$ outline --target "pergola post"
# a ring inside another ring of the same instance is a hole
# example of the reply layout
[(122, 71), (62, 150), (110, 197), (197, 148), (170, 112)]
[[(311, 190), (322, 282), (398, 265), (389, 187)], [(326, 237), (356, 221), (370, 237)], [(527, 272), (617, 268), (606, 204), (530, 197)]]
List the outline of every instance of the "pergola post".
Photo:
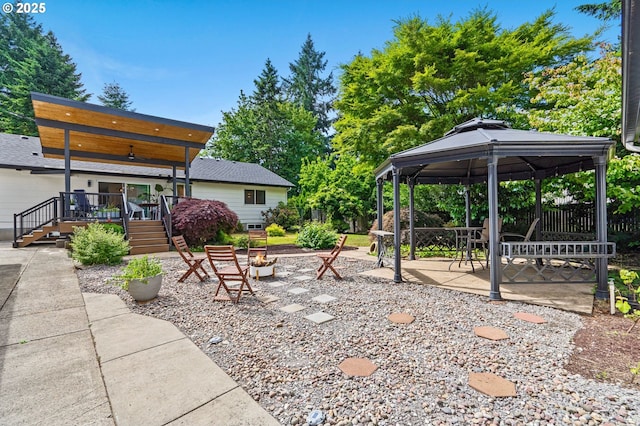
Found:
[(400, 179), (401, 169), (395, 168), (392, 169), (393, 182), (394, 206), (394, 282), (398, 283), (402, 282), (401, 269), (400, 243), (401, 241), (400, 202)]
[(173, 165), (172, 168), (172, 186), (173, 196), (174, 198), (173, 203), (176, 203), (177, 191), (177, 169), (175, 165)]
[[(71, 183), (70, 160), (70, 140), (69, 129), (64, 129), (64, 150), (65, 172), (65, 191), (67, 194), (71, 192)], [(66, 200), (68, 206), (68, 200)]]
[(190, 170), (189, 159), (189, 151), (188, 147), (185, 147), (185, 196), (190, 197), (191, 197), (190, 179), (190, 175), (189, 170)]
[(487, 159), (488, 173), (488, 180), (487, 184), (488, 188), (489, 220), (489, 254), (490, 260), (490, 300), (501, 300), (500, 288), (501, 272), (501, 265), (499, 249), (498, 222), (498, 158), (495, 154)]
[(415, 209), (414, 200), (414, 196), (415, 178), (411, 178), (408, 180), (409, 192), (409, 225), (410, 247), (409, 260), (415, 260), (415, 244), (416, 240), (415, 235), (415, 222), (414, 215)]
[[(596, 240), (602, 245), (607, 242), (607, 215), (606, 192), (606, 174), (607, 158), (603, 156), (594, 157), (595, 171), (596, 207)], [(596, 274), (597, 286), (595, 296), (598, 299), (609, 299), (608, 282), (608, 260), (604, 253), (599, 253), (601, 254), (596, 261)]]

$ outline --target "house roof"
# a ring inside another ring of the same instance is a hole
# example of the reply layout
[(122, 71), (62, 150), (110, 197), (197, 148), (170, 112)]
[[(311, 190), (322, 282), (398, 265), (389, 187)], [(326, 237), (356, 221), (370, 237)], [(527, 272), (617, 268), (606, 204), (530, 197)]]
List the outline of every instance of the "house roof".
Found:
[[(257, 164), (246, 163), (219, 159), (197, 157), (191, 164), (190, 171), (190, 181), (230, 183), (285, 187), (294, 187), (292, 183), (276, 174)], [(0, 133), (0, 168), (27, 169), (35, 173), (64, 173), (64, 160), (55, 158), (48, 158), (44, 156), (40, 139), (37, 137)], [(138, 166), (125, 164), (101, 163), (71, 160), (71, 171), (107, 175), (133, 176), (148, 178), (172, 178), (172, 171), (165, 168)], [(184, 178), (184, 172), (178, 169), (176, 178)]]
[(512, 129), (505, 121), (480, 119), (476, 118), (457, 126), (441, 138), (415, 148), (393, 154), (375, 170), (376, 178), (390, 179), (393, 170), (399, 170), (402, 178), (414, 178), (417, 183), (453, 183), (468, 184), (486, 181), (488, 174), (488, 159), (494, 156), (498, 156), (498, 179), (503, 180), (517, 180), (540, 178), (595, 168), (593, 158), (606, 155), (613, 144), (612, 140), (607, 138), (564, 135)]
[(184, 169), (185, 165), (193, 160), (211, 137), (214, 131), (213, 127), (147, 115), (34, 92), (31, 95), (36, 122), (45, 158), (64, 158), (67, 141), (71, 159), (103, 163), (126, 164), (136, 164), (141, 166), (170, 168), (175, 167)]

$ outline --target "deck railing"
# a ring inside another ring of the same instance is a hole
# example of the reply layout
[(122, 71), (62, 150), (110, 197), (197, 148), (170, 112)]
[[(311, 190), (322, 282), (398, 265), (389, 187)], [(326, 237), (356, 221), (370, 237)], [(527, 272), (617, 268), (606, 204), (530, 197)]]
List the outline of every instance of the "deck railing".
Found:
[(58, 197), (52, 197), (20, 213), (14, 214), (14, 235), (13, 246), (17, 247), (18, 239), (27, 234), (31, 233), (33, 230), (41, 228), (46, 225), (56, 223), (58, 216)]

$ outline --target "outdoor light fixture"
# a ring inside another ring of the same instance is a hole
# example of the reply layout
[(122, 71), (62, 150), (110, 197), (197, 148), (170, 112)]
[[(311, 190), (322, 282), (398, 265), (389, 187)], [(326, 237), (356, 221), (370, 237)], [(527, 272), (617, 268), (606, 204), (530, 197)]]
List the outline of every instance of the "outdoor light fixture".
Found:
[(135, 155), (133, 151), (133, 145), (130, 145), (130, 151), (128, 155), (128, 159), (132, 161), (135, 160)]

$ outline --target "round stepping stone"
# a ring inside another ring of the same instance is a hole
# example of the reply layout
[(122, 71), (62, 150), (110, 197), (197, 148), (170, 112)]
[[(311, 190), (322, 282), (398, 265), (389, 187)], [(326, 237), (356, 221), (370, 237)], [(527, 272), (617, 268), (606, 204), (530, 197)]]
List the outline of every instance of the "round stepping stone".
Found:
[(394, 323), (401, 324), (408, 324), (412, 323), (415, 319), (415, 317), (409, 314), (405, 313), (393, 313), (387, 316), (388, 320)]
[(539, 316), (533, 314), (521, 312), (514, 313), (514, 317), (525, 321), (537, 324), (541, 324), (546, 323), (545, 319)]
[(371, 375), (378, 367), (369, 360), (370, 359), (364, 358), (348, 358), (338, 365), (340, 369), (344, 373), (350, 376), (355, 376), (366, 377)]
[(481, 326), (477, 327), (474, 327), (474, 332), (476, 336), (485, 338), (496, 341), (499, 340), (507, 339), (510, 337), (502, 330), (494, 327), (486, 326)]
[(469, 386), (478, 391), (493, 397), (512, 397), (517, 396), (515, 385), (514, 383), (491, 373), (470, 373), (469, 378)]

